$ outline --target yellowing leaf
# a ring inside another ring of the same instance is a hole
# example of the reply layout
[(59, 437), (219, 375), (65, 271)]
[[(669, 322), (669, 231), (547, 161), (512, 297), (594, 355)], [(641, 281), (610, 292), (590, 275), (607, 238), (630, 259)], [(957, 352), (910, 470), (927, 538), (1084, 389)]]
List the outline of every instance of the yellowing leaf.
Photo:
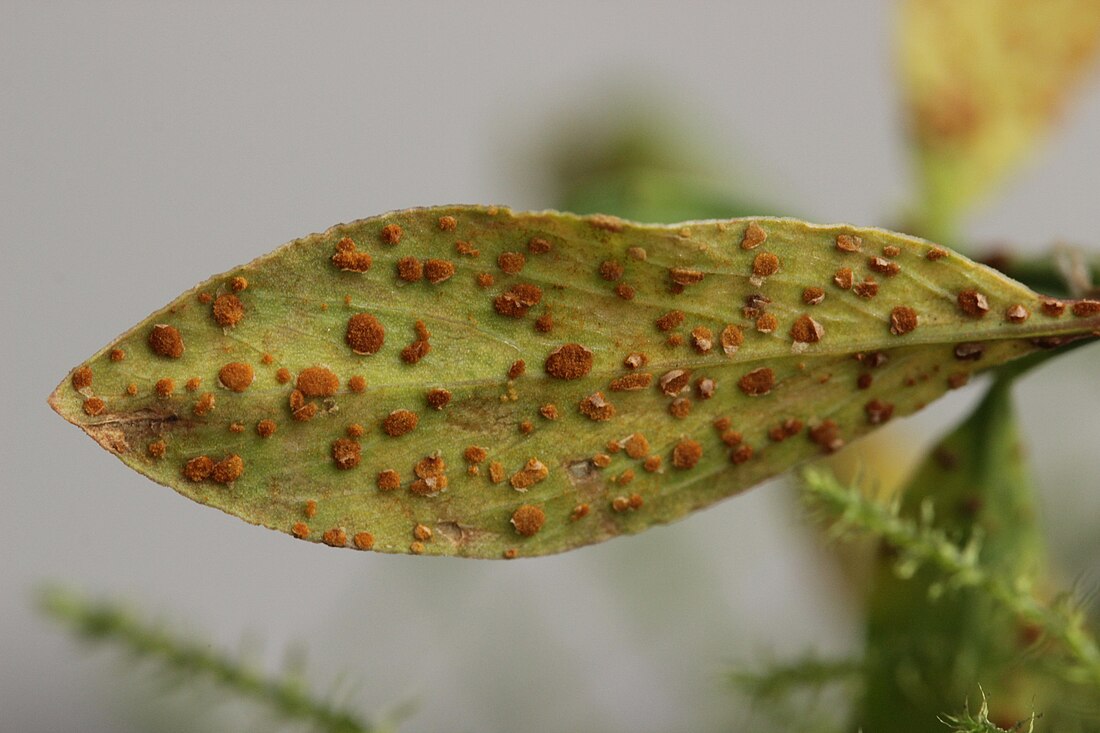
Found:
[(927, 229), (930, 236), (946, 237), (960, 213), (987, 192), (1036, 142), (1038, 137), (1059, 117), (1068, 95), (1094, 56), (1100, 40), (1100, 1), (1091, 0), (905, 0), (900, 17), (900, 64), (906, 95), (907, 117), (916, 145), (917, 162), (921, 176)]
[(136, 470), (198, 501), (300, 538), (382, 551), (496, 557), (558, 552), (671, 521), (853, 439), (887, 420), (915, 411), (973, 373), (1035, 350), (1100, 329), (1100, 302), (1051, 303), (989, 269), (924, 241), (879, 230), (763, 218), (644, 227), (606, 216), (511, 212), (504, 208), (451, 207), (402, 211), (331, 228), (201, 284), (130, 330), (71, 373), (50, 398), (55, 409)]

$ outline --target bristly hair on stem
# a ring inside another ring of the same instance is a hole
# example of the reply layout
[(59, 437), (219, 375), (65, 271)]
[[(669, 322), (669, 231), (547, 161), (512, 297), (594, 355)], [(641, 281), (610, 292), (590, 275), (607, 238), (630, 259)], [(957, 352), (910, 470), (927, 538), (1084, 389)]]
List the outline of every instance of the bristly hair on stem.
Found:
[(1027, 718), (1018, 722), (1011, 728), (1007, 730), (1003, 729), (991, 722), (988, 716), (989, 709), (987, 699), (983, 689), (982, 694), (982, 702), (976, 715), (971, 713), (967, 704), (962, 713), (955, 715), (944, 715), (940, 717), (940, 721), (950, 728), (953, 733), (1033, 733), (1035, 722), (1041, 715), (1033, 714)]
[(141, 660), (156, 664), (190, 682), (206, 681), (212, 683), (230, 697), (249, 701), (268, 710), (275, 719), (290, 724), (305, 724), (313, 730), (328, 733), (380, 733), (381, 728), (365, 722), (355, 713), (313, 696), (297, 673), (269, 676), (251, 668), (241, 660), (213, 649), (213, 645), (193, 638), (189, 639), (139, 617), (116, 602), (90, 599), (72, 591), (55, 587), (45, 587), (38, 592), (38, 606), (45, 615), (60, 623), (80, 638), (122, 650)]

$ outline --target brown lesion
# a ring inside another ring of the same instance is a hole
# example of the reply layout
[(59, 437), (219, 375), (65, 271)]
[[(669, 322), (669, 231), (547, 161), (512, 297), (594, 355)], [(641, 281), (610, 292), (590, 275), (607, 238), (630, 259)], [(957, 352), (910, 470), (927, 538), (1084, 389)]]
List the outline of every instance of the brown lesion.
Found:
[(145, 408), (131, 412), (121, 413), (106, 412), (87, 422), (78, 422), (64, 412), (51, 399), (51, 406), (68, 420), (79, 427), (103, 448), (117, 455), (127, 454), (133, 446), (142, 446), (160, 439), (164, 434), (173, 430), (190, 428), (195, 421), (170, 411)]

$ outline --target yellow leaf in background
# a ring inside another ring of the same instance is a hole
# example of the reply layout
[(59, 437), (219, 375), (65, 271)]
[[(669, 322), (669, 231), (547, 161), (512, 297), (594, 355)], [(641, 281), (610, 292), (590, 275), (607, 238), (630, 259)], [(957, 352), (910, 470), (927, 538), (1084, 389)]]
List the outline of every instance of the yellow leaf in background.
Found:
[(922, 235), (949, 241), (960, 214), (984, 195), (1034, 146), (1039, 135), (1058, 120), (1070, 91), (1092, 62), (1100, 39), (1100, 0), (905, 0), (900, 15), (900, 64), (906, 117), (915, 148), (921, 191)]

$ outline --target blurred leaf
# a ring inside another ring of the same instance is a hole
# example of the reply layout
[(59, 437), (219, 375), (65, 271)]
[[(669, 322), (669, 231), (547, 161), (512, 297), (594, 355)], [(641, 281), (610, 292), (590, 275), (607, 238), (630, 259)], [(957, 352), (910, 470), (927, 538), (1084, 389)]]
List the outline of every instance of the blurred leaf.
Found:
[(1034, 147), (1038, 139), (1059, 118), (1072, 88), (1091, 62), (1100, 40), (1100, 3), (1096, 0), (905, 0), (900, 19), (900, 67), (906, 98), (906, 114), (913, 140), (922, 189), (922, 235), (952, 242), (959, 215), (981, 198)]
[(980, 370), (1100, 328), (1100, 303), (1085, 300), (1056, 315), (1040, 297), (993, 271), (923, 241), (877, 229), (813, 225), (789, 219), (732, 220), (646, 227), (603, 216), (511, 212), (504, 208), (450, 207), (395, 212), (306, 237), (196, 287), (127, 332), (71, 373), (50, 398), (53, 407), (132, 468), (202, 503), (311, 541), (385, 551), (488, 557), (546, 554), (604, 540), (671, 520), (747, 488), (807, 458), (835, 449), (891, 418), (913, 412)]

